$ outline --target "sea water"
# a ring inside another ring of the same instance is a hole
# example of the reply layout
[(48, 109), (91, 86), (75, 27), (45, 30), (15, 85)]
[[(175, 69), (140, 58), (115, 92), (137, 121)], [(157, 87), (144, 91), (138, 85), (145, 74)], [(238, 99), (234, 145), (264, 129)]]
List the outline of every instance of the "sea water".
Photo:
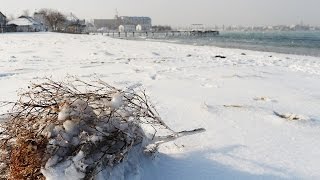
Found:
[(208, 37), (194, 36), (177, 36), (173, 37), (157, 38), (159, 39), (171, 42), (181, 43), (186, 44), (214, 46), (232, 48), (244, 49), (262, 51), (283, 53), (313, 56), (317, 56), (320, 57), (320, 31), (302, 31), (298, 32), (294, 31), (290, 31), (286, 32), (282, 31), (272, 32), (220, 32), (220, 35)]

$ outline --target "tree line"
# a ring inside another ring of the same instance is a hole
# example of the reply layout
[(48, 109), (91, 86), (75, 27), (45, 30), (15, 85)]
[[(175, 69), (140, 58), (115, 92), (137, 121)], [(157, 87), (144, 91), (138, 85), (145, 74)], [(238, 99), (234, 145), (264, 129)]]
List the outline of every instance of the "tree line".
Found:
[(57, 10), (51, 9), (42, 9), (37, 12), (42, 15), (45, 21), (46, 25), (48, 25), (50, 29), (54, 31), (58, 31), (62, 29), (66, 21), (67, 20), (65, 15)]

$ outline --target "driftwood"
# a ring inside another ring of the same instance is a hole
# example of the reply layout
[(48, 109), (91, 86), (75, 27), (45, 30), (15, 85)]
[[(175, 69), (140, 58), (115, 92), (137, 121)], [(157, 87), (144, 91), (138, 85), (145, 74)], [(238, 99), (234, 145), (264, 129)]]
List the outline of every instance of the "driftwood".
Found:
[(222, 105), (226, 108), (244, 108), (244, 106), (240, 105)]
[(275, 113), (273, 114), (281, 118), (288, 120), (295, 120), (293, 121), (298, 120), (305, 120), (306, 118), (300, 115), (290, 113), (282, 114), (278, 112), (274, 111), (273, 113)]

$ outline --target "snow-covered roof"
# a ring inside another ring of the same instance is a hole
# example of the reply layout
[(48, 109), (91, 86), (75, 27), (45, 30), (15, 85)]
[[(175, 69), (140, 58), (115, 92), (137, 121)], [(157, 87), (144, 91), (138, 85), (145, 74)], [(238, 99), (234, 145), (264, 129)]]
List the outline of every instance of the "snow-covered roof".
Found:
[(0, 14), (1, 15), (4, 17), (6, 17), (1, 11)]
[(41, 25), (33, 19), (34, 18), (23, 16), (19, 17), (19, 18), (8, 22), (8, 25), (26, 26), (39, 25)]

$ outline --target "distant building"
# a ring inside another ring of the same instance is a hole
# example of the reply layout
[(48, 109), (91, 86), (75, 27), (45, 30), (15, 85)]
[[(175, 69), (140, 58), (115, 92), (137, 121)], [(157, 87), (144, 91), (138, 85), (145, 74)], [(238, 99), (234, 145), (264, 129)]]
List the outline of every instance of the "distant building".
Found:
[(119, 28), (119, 32), (135, 32), (136, 30), (136, 26), (134, 25), (120, 25)]
[(99, 30), (99, 29), (112, 30), (117, 30), (120, 25), (121, 25), (117, 19), (94, 19), (93, 23), (95, 27)]
[(6, 25), (6, 17), (1, 11), (0, 13), (0, 26), (2, 27)]
[(35, 21), (43, 25), (44, 30), (47, 31), (48, 31), (49, 26), (46, 20), (45, 14), (43, 13), (41, 13), (35, 12), (33, 17)]
[(71, 14), (66, 17), (65, 27), (64, 32), (71, 33), (80, 33), (84, 32), (86, 25), (85, 20), (81, 20), (75, 16), (75, 15), (71, 13)]
[(1, 11), (0, 14), (0, 33), (4, 32), (4, 28), (6, 25), (6, 17)]
[(11, 21), (9, 21), (7, 25), (15, 29), (16, 32), (36, 32), (43, 31), (44, 29), (44, 25), (36, 21), (31, 17), (27, 16), (20, 16), (19, 18)]
[(191, 24), (191, 31), (204, 31), (205, 30), (205, 26), (202, 24)]
[(91, 32), (95, 32), (97, 30), (93, 24), (94, 23), (89, 22), (86, 22), (85, 26), (86, 24), (85, 32), (88, 32), (86, 33)]
[(135, 17), (125, 16), (121, 16), (120, 18), (121, 24), (126, 25), (131, 25), (135, 26), (135, 30), (138, 31), (150, 31), (152, 27), (152, 22), (151, 18), (147, 17)]
[(97, 30), (106, 31), (114, 31), (125, 32), (144, 31), (150, 31), (152, 26), (152, 23), (151, 18), (147, 17), (138, 17), (124, 16), (117, 17), (119, 16), (117, 16), (113, 19), (94, 19), (93, 23)]

